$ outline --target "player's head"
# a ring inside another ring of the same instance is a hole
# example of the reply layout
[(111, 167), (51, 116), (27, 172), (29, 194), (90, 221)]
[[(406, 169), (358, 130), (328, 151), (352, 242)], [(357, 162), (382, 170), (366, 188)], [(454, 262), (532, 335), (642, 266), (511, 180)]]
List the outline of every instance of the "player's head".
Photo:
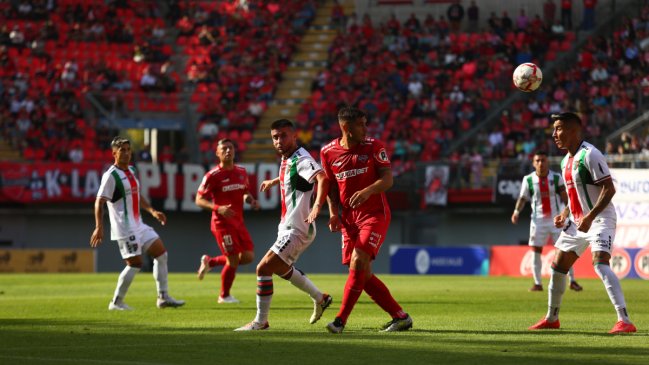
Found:
[(533, 156), (533, 165), (536, 171), (537, 175), (542, 176), (548, 175), (549, 168), (547, 152), (543, 150), (537, 150)]
[(553, 114), (552, 113), (551, 118), (554, 122), (553, 127), (553, 132), (552, 136), (556, 144), (559, 149), (569, 149), (576, 148), (581, 142), (581, 134), (582, 122), (580, 117), (576, 113), (568, 112), (563, 112), (565, 113)]
[(119, 136), (115, 136), (111, 143), (112, 154), (115, 160), (115, 164), (122, 167), (129, 164), (131, 159), (132, 154), (130, 141), (127, 138)]
[(234, 162), (235, 154), (235, 149), (233, 141), (227, 138), (223, 138), (217, 142), (216, 155), (218, 157), (221, 164), (230, 164)]
[(367, 118), (365, 113), (361, 110), (355, 107), (349, 106), (345, 106), (339, 110), (338, 119), (343, 135), (343, 137), (355, 143), (359, 143), (366, 139), (367, 128)]
[(280, 119), (273, 122), (271, 126), (271, 135), (274, 147), (278, 153), (285, 157), (289, 157), (297, 148), (297, 136), (294, 125), (289, 119)]

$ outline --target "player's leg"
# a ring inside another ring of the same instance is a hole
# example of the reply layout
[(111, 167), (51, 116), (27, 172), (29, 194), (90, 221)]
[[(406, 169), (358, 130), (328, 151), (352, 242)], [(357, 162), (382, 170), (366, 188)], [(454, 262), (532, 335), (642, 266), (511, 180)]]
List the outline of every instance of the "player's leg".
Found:
[(135, 235), (123, 239), (117, 240), (120, 253), (126, 264), (119, 276), (113, 298), (109, 304), (108, 310), (131, 310), (132, 308), (127, 305), (124, 300), (130, 286), (133, 281), (136, 274), (140, 271), (143, 264), (141, 254), (142, 248)]
[(576, 280), (574, 272), (574, 267), (571, 267), (568, 274), (570, 283), (570, 289), (574, 291), (578, 292), (583, 290), (583, 288)]
[[(577, 283), (575, 278), (574, 271), (574, 267), (571, 267), (568, 272), (568, 276), (570, 283), (570, 289), (578, 292), (583, 290), (583, 287)], [(558, 241), (560, 234), (562, 230), (553, 226), (550, 227), (550, 235), (553, 243)]]
[[(208, 272), (213, 268), (217, 266), (223, 266), (227, 264), (227, 255), (222, 252), (222, 254), (217, 256), (210, 256), (206, 254), (203, 254), (200, 259), (200, 264), (197, 273), (198, 280), (202, 280), (207, 272)], [(221, 248), (222, 237), (224, 234), (228, 234), (220, 230), (213, 229), (212, 232), (218, 244), (219, 248)]]
[(543, 291), (542, 278), (542, 247), (532, 246), (530, 248), (531, 252), (532, 250), (533, 256), (532, 271), (533, 275), (534, 285), (528, 291)]
[(226, 303), (235, 304), (240, 302), (232, 296), (230, 292), (234, 282), (236, 276), (236, 272), (239, 265), (239, 256), (240, 252), (234, 252), (226, 257), (227, 261), (221, 271), (221, 289), (220, 294), (218, 299), (218, 303)]
[(361, 229), (359, 237), (362, 244), (366, 251), (372, 251), (371, 255), (370, 268), (368, 271), (368, 276), (363, 290), (369, 295), (372, 300), (391, 316), (392, 320), (381, 328), (386, 331), (401, 331), (406, 330), (412, 327), (412, 320), (407, 313), (404, 312), (387, 287), (378, 277), (371, 272), (371, 263), (379, 252), (387, 232), (389, 222), (379, 222), (368, 226)]
[(243, 252), (242, 248), (238, 243), (238, 238), (237, 231), (233, 229), (220, 229), (212, 231), (217, 241), (220, 250), (226, 261), (221, 271), (221, 287), (218, 299), (218, 303), (228, 303), (232, 304), (239, 303), (238, 300), (230, 295), (230, 290), (233, 284), (236, 275), (236, 271), (239, 264), (239, 257), (242, 251)]
[(273, 293), (273, 279), (272, 275), (280, 270), (279, 268), (285, 265), (281, 260), (275, 260), (274, 253), (269, 250), (256, 267), (257, 281), (256, 301), (257, 311), (254, 320), (246, 325), (235, 329), (235, 331), (240, 331), (263, 330), (269, 328), (268, 319)]
[(307, 237), (290, 230), (279, 232), (277, 240), (263, 260), (273, 272), (289, 282), (295, 287), (309, 295), (313, 301), (314, 310), (310, 318), (310, 323), (314, 324), (320, 319), (325, 309), (327, 309), (332, 301), (332, 297), (329, 295), (320, 291), (314, 283), (300, 270), (293, 266), (303, 251), (305, 251), (313, 241), (314, 236)]
[(537, 226), (533, 221), (530, 225), (529, 245), (533, 255), (532, 266), (532, 270), (534, 285), (528, 291), (543, 291), (542, 280), (542, 249), (546, 239), (548, 239), (548, 235), (544, 233), (542, 227)]
[[(610, 332), (613, 333), (636, 332), (636, 328), (630, 320), (628, 315), (624, 295), (619, 280), (610, 267), (610, 253), (605, 251), (595, 251), (592, 253), (593, 257), (593, 263), (595, 271), (602, 281), (609, 297), (616, 310), (618, 321)], [(593, 244), (593, 249), (598, 249), (597, 244)]]
[(555, 329), (560, 327), (558, 316), (561, 301), (567, 285), (566, 276), (569, 270), (582, 253), (585, 251), (589, 244), (585, 236), (577, 231), (575, 222), (569, 221), (567, 225), (562, 231), (555, 244), (555, 256), (552, 265), (552, 270), (548, 293), (548, 312), (544, 318), (534, 325), (528, 328), (529, 330), (544, 329)]
[(366, 281), (371, 274), (371, 258), (370, 254), (356, 247), (351, 255), (348, 277), (344, 289), (341, 307), (334, 321), (327, 326), (328, 330), (333, 333), (341, 333), (355, 305), (364, 289)]
[(177, 300), (170, 296), (168, 290), (168, 253), (161, 239), (158, 237), (145, 246), (147, 252), (153, 259), (153, 276), (156, 282), (158, 293), (156, 304), (158, 308), (175, 307), (179, 307), (185, 304), (185, 300)]
[(563, 251), (557, 247), (554, 260), (552, 264), (552, 272), (550, 282), (548, 288), (548, 311), (545, 317), (540, 321), (527, 329), (533, 330), (540, 329), (556, 329), (560, 327), (559, 316), (559, 311), (563, 295), (565, 292), (567, 282), (566, 276), (570, 268), (579, 257), (575, 251)]

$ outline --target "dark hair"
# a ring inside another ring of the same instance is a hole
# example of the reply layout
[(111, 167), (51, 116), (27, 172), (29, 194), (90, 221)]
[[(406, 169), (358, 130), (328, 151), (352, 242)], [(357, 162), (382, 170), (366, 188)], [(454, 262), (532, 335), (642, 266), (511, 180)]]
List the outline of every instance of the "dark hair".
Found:
[(129, 144), (130, 146), (130, 140), (127, 139), (127, 138), (119, 136), (115, 136), (111, 142), (111, 148), (122, 148), (120, 147), (124, 144)]
[(547, 158), (548, 154), (547, 151), (543, 150), (536, 150), (534, 154), (535, 156), (537, 155), (542, 156), (546, 156)]
[(217, 146), (227, 143), (231, 143), (234, 147), (235, 146), (234, 142), (231, 139), (227, 138), (222, 138), (224, 139), (220, 139), (217, 143)]
[(338, 117), (339, 121), (348, 122), (353, 122), (361, 118), (367, 117), (366, 116), (365, 112), (355, 107), (351, 106), (346, 106), (341, 108), (338, 113)]
[(293, 123), (290, 120), (286, 119), (281, 119), (274, 121), (271, 125), (271, 130), (276, 130), (287, 127), (293, 129), (295, 128)]
[(564, 112), (562, 113), (556, 114), (552, 114), (551, 117), (552, 120), (555, 121), (559, 120), (567, 124), (574, 125), (581, 127), (582, 125), (582, 121), (580, 117), (575, 113), (571, 112)]

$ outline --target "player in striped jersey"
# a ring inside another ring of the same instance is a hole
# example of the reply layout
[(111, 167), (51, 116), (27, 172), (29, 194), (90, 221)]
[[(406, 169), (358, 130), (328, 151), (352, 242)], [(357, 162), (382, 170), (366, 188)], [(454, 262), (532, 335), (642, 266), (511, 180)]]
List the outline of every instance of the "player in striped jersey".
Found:
[(564, 228), (555, 245), (556, 251), (548, 293), (549, 308), (545, 317), (528, 329), (532, 330), (560, 328), (558, 313), (565, 289), (567, 272), (587, 247), (591, 247), (594, 269), (603, 282), (608, 295), (617, 313), (618, 320), (609, 333), (623, 333), (636, 332), (636, 328), (630, 320), (627, 312), (625, 300), (619, 280), (610, 267), (610, 260), (616, 228), (616, 212), (611, 200), (616, 191), (606, 160), (599, 150), (582, 138), (582, 121), (577, 114), (568, 112), (552, 115), (554, 123), (553, 138), (558, 148), (568, 151), (561, 164), (562, 172), (566, 185), (569, 204), (562, 213), (554, 218), (555, 226)]
[(111, 143), (114, 160), (114, 164), (103, 174), (94, 207), (96, 227), (92, 234), (90, 242), (92, 247), (97, 247), (103, 242), (103, 224), (104, 204), (107, 204), (111, 225), (111, 240), (117, 241), (122, 258), (126, 261), (126, 266), (119, 276), (114, 296), (108, 307), (109, 310), (129, 310), (133, 309), (124, 303), (124, 298), (136, 274), (142, 268), (142, 252), (145, 252), (154, 258), (153, 275), (156, 282), (158, 293), (157, 306), (161, 308), (182, 306), (185, 302), (181, 300), (176, 300), (168, 295), (168, 271), (167, 264), (168, 254), (162, 241), (153, 228), (143, 223), (140, 214), (140, 206), (149, 213), (163, 225), (166, 225), (166, 217), (164, 213), (154, 209), (145, 198), (140, 195), (140, 185), (135, 175), (137, 171), (130, 164), (132, 153), (129, 139), (116, 136)]
[[(311, 324), (317, 323), (324, 311), (332, 303), (332, 297), (320, 291), (302, 271), (293, 266), (301, 253), (305, 251), (314, 240), (316, 232), (315, 221), (326, 198), (329, 182), (326, 178), (323, 170), (307, 151), (297, 145), (297, 137), (293, 122), (281, 118), (271, 124), (271, 135), (275, 149), (282, 157), (280, 170), (278, 178), (262, 182), (260, 189), (263, 193), (279, 183), (281, 194), (281, 218), (278, 228), (277, 240), (262, 259), (257, 267), (257, 314), (254, 320), (248, 324), (234, 331), (264, 330), (268, 328), (268, 317), (273, 291), (272, 274), (278, 275), (309, 295), (313, 299), (314, 310), (310, 319)], [(313, 186), (316, 181), (318, 186), (315, 202), (311, 208)]]
[[(254, 320), (248, 324), (234, 331), (264, 330), (268, 328), (268, 315), (273, 292), (272, 274), (275, 274), (290, 282), (299, 289), (310, 295), (314, 304), (314, 310), (310, 320), (311, 325), (321, 318), (323, 311), (332, 303), (332, 297), (320, 291), (303, 272), (293, 266), (302, 252), (308, 248), (315, 238), (315, 221), (326, 198), (328, 182), (322, 169), (306, 150), (298, 146), (294, 124), (288, 120), (282, 119), (274, 122), (271, 126), (271, 135), (274, 146), (281, 155), (282, 159), (279, 176), (274, 179), (262, 182), (260, 189), (263, 193), (275, 185), (280, 185), (282, 211), (277, 240), (257, 266), (257, 314)], [(313, 186), (316, 181), (318, 185), (317, 196), (312, 208), (310, 207), (313, 193)]]
[[(533, 291), (543, 291), (541, 276), (542, 263), (541, 256), (543, 247), (550, 238), (554, 245), (562, 230), (554, 226), (553, 217), (557, 216), (564, 208), (567, 202), (564, 180), (559, 173), (550, 170), (546, 151), (537, 151), (533, 157), (533, 164), (535, 171), (527, 175), (523, 179), (519, 196), (511, 220), (513, 224), (517, 224), (520, 212), (527, 201), (531, 202), (532, 211), (530, 228), (529, 245), (534, 254), (533, 265), (533, 271), (534, 285), (528, 290)], [(572, 267), (569, 272), (571, 290), (580, 291), (584, 289), (575, 281), (574, 274)]]

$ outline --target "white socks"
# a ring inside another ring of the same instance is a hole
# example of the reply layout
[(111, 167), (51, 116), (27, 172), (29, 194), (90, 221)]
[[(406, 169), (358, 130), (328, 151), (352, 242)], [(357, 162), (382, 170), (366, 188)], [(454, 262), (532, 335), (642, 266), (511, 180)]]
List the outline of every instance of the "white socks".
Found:
[(117, 286), (114, 294), (113, 303), (123, 302), (123, 300), (135, 276), (140, 270), (140, 268), (132, 267), (127, 265), (120, 274), (118, 278)]
[(542, 279), (541, 281), (542, 276), (541, 271), (542, 273), (542, 262), (541, 253), (537, 252), (533, 252), (533, 277), (535, 285), (542, 285)]
[(168, 255), (166, 251), (165, 253), (155, 258), (154, 257), (153, 270), (153, 276), (156, 282), (157, 289), (160, 297), (165, 299), (168, 291), (168, 265), (167, 267)]
[(593, 267), (600, 278), (601, 278), (610, 299), (615, 308), (618, 317), (618, 321), (623, 321), (626, 323), (631, 323), (626, 310), (625, 298), (624, 297), (619, 280), (615, 274), (611, 269), (609, 265), (597, 264)]
[(576, 281), (575, 279), (574, 270), (572, 266), (569, 270), (568, 275), (569, 279), (571, 283)]
[(256, 299), (257, 309), (257, 313), (254, 321), (258, 323), (263, 324), (267, 322), (272, 298), (273, 290), (272, 276), (257, 276), (257, 292)]
[(553, 269), (552, 274), (550, 281), (548, 290), (549, 294), (548, 303), (548, 312), (546, 316), (546, 319), (551, 322), (558, 320), (559, 309), (562, 299), (562, 297), (566, 289), (566, 274), (557, 271)]
[[(291, 269), (292, 273), (288, 273), (283, 276), (282, 277), (289, 281), (289, 282), (302, 291), (310, 295), (310, 296), (316, 303), (320, 303), (323, 298), (323, 294), (303, 272), (293, 266)], [(290, 274), (290, 277), (285, 277)]]

